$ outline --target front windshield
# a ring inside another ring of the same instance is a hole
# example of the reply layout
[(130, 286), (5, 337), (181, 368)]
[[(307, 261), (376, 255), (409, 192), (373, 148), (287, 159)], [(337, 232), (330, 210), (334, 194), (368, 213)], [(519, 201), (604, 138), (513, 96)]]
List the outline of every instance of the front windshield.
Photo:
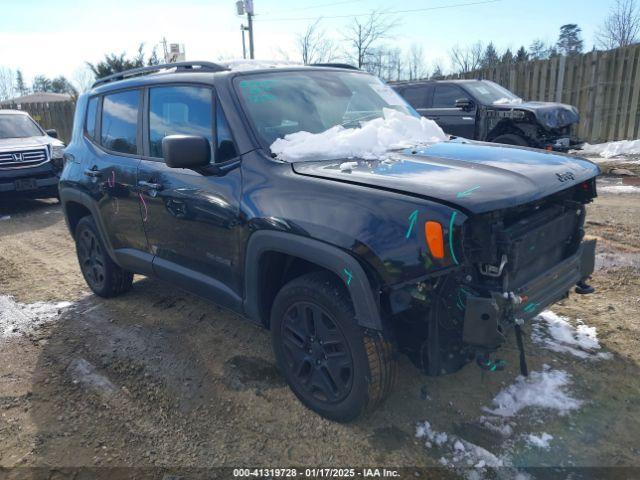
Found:
[(268, 146), (285, 135), (303, 131), (313, 133), (321, 133), (337, 125), (341, 125), (347, 128), (359, 127), (361, 122), (383, 117), (383, 109), (393, 109), (413, 116), (420, 117), (398, 94), (374, 76), (357, 72), (315, 71), (293, 71), (259, 74), (242, 77), (236, 84), (239, 94), (245, 103), (247, 113), (257, 132)]
[(0, 114), (0, 139), (17, 138), (23, 138), (37, 136), (43, 136), (42, 132), (29, 116), (20, 114)]
[(497, 104), (518, 103), (522, 102), (522, 99), (503, 87), (491, 81), (479, 81), (477, 82), (471, 82), (466, 85), (481, 102), (486, 105)]

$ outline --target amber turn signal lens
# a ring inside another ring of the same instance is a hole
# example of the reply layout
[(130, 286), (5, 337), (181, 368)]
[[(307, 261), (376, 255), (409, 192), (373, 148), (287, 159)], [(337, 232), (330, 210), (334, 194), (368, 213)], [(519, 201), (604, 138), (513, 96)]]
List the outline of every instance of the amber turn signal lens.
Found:
[(432, 221), (425, 222), (425, 235), (428, 247), (431, 253), (432, 257), (440, 259), (444, 258), (444, 244), (442, 227), (440, 223)]

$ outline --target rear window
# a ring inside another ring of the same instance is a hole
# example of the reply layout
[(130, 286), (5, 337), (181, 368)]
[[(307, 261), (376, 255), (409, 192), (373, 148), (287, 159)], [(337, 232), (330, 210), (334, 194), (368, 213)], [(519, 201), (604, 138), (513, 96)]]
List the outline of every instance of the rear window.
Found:
[(107, 149), (116, 152), (131, 154), (137, 154), (137, 131), (140, 94), (138, 90), (128, 91), (105, 95), (103, 101), (101, 129), (101, 144)]
[(87, 109), (85, 124), (86, 135), (95, 140), (96, 136), (96, 119), (97, 113), (98, 97), (94, 97), (89, 100)]
[(421, 109), (428, 108), (427, 101), (427, 92), (431, 90), (426, 87), (408, 87), (403, 90), (400, 93), (410, 105), (417, 109)]

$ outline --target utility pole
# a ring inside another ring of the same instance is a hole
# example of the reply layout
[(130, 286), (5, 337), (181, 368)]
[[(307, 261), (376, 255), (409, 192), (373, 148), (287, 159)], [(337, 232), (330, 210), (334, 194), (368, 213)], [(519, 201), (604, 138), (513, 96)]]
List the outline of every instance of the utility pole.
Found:
[(254, 59), (254, 48), (253, 25), (254, 8), (253, 4), (253, 0), (237, 0), (236, 5), (238, 15), (242, 15), (246, 13), (247, 17), (247, 27), (241, 26), (242, 31), (243, 49), (243, 53), (245, 59), (246, 57), (245, 51), (244, 36), (244, 31), (247, 30), (249, 37), (249, 55), (250, 59)]
[(246, 59), (246, 52), (245, 35), (245, 31), (249, 30), (248, 29), (248, 27), (245, 27), (242, 23), (240, 29), (241, 29), (242, 41), (243, 59)]

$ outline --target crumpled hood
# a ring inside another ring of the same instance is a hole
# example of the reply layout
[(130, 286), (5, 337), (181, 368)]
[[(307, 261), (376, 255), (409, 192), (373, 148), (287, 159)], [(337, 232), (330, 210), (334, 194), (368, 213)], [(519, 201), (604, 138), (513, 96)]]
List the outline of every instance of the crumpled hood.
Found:
[(552, 102), (545, 102), (529, 101), (531, 102), (516, 103), (494, 104), (489, 108), (500, 110), (519, 110), (532, 113), (540, 123), (548, 128), (562, 128), (579, 122), (580, 118), (578, 110), (573, 106), (565, 104)]
[(455, 140), (435, 144), (417, 149), (391, 152), (386, 160), (334, 160), (293, 163), (292, 167), (295, 173), (405, 192), (456, 205), (472, 213), (481, 213), (529, 203), (598, 176), (599, 170), (595, 164), (586, 160), (561, 154), (496, 144)]
[(0, 139), (0, 151), (13, 150), (20, 150), (51, 145), (64, 145), (61, 141), (45, 135), (46, 136), (40, 136), (21, 138), (16, 138)]

